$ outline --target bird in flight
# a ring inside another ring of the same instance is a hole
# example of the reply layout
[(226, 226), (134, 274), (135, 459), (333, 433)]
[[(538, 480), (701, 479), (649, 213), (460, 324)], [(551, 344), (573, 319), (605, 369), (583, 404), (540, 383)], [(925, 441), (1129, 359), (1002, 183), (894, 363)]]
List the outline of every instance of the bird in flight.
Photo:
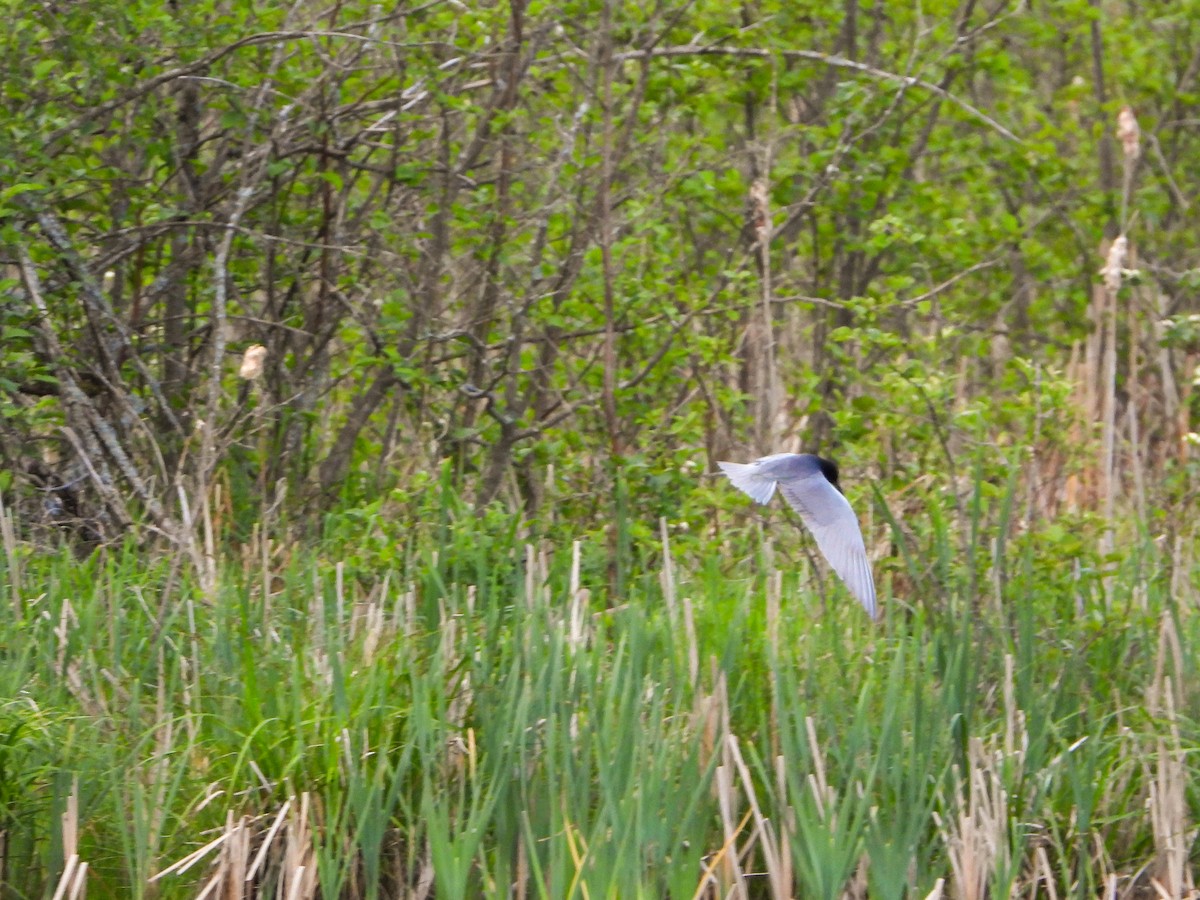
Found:
[(853, 595), (858, 599), (872, 619), (877, 619), (879, 614), (872, 574), (858, 520), (838, 484), (838, 467), (834, 462), (811, 454), (784, 453), (763, 457), (749, 464), (718, 462), (719, 467), (735, 486), (760, 504), (768, 503), (777, 487), (791, 506), (797, 511), (815, 539), (820, 551)]

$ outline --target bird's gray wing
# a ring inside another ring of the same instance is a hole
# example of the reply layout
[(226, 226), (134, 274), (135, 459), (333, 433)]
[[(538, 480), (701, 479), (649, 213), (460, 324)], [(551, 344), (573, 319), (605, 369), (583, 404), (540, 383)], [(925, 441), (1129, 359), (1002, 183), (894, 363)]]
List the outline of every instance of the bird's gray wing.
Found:
[(818, 476), (781, 481), (778, 488), (787, 501), (799, 514), (813, 535), (821, 552), (851, 592), (862, 604), (872, 619), (877, 617), (877, 604), (873, 578), (858, 520), (844, 495), (824, 478)]

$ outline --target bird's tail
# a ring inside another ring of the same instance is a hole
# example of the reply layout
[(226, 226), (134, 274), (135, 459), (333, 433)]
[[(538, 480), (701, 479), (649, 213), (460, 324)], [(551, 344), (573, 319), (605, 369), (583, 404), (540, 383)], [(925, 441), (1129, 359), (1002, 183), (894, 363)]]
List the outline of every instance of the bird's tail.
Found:
[(775, 491), (777, 481), (763, 475), (760, 467), (756, 464), (742, 464), (720, 461), (718, 465), (734, 486), (741, 490), (759, 504), (767, 504)]

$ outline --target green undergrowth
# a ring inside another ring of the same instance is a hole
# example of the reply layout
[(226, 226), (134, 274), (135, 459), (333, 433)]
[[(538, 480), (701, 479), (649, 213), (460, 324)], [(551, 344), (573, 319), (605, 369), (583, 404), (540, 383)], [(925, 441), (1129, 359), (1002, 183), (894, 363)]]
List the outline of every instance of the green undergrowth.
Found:
[(52, 894), (72, 853), (85, 863), (92, 895), (191, 897), (208, 885), (239, 878), (259, 895), (374, 897), (430, 888), (433, 896), (683, 897), (741, 882), (752, 896), (839, 897), (853, 880), (872, 897), (925, 896), (944, 878), (965, 896), (1002, 895), (1045, 881), (1061, 896), (1095, 896), (1109, 882), (1188, 877), (1195, 792), (1197, 618), (1186, 598), (1193, 576), (1148, 536), (1127, 541), (1123, 552), (1091, 565), (1047, 559), (1037, 532), (999, 541), (1010, 529), (999, 513), (955, 526), (936, 518), (927, 535), (908, 535), (892, 520), (895, 552), (879, 565), (886, 616), (879, 627), (804, 560), (803, 538), (789, 527), (732, 522), (707, 545), (628, 541), (619, 596), (606, 561), (619, 540), (532, 535), (518, 518), (491, 511), (482, 516), (445, 497), (408, 529), (363, 511), (334, 518), (313, 546), (231, 548), (210, 596), (177, 560), (111, 549), (86, 561), (9, 552), (0, 598), (0, 828), (4, 832), (4, 897)]

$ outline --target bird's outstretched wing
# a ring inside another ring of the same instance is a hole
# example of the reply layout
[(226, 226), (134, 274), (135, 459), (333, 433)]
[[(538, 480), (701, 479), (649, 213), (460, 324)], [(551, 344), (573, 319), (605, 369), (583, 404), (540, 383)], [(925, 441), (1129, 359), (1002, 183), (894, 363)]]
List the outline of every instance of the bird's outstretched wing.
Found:
[(776, 479), (762, 475), (762, 468), (758, 462), (743, 464), (722, 461), (717, 463), (724, 473), (736, 487), (748, 495), (759, 504), (765, 504), (769, 502), (775, 490), (777, 484)]
[(823, 477), (809, 477), (779, 483), (780, 490), (786, 500), (799, 514), (813, 535), (820, 550), (834, 570), (864, 607), (872, 619), (877, 618), (878, 612), (873, 578), (858, 520), (844, 495)]

